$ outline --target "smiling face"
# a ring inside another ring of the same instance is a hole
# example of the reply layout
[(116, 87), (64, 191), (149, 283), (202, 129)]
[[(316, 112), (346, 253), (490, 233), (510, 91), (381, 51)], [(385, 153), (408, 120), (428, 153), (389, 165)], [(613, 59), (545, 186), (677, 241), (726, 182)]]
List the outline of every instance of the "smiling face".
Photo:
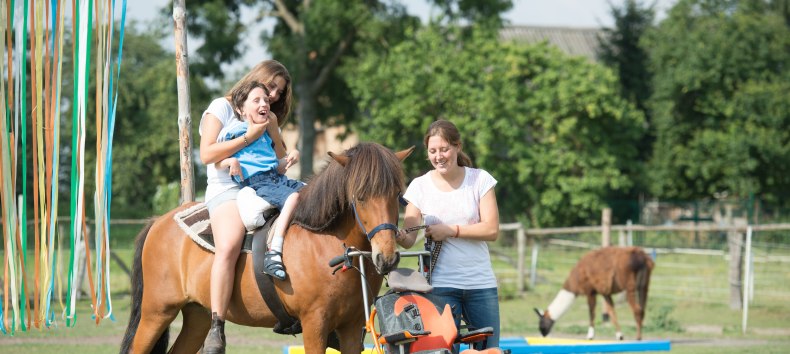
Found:
[(263, 88), (257, 87), (250, 91), (241, 109), (240, 116), (245, 120), (258, 124), (265, 123), (268, 119), (268, 115), (270, 107), (269, 98)]
[(457, 158), (459, 147), (451, 144), (439, 135), (435, 135), (428, 138), (427, 148), (428, 158), (432, 165), (439, 173), (444, 174), (457, 166)]
[(287, 89), (287, 81), (281, 76), (276, 76), (270, 81), (265, 85), (269, 91), (269, 100), (271, 104), (278, 102), (281, 96)]

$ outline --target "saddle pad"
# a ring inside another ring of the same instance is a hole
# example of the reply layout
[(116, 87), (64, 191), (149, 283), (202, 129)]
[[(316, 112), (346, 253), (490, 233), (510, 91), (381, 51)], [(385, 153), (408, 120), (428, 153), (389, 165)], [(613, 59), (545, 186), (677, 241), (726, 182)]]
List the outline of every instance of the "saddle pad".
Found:
[(390, 288), (397, 292), (414, 291), (423, 293), (432, 291), (433, 288), (421, 274), (413, 269), (407, 268), (397, 268), (389, 273), (387, 282)]
[[(210, 223), (208, 210), (205, 203), (198, 203), (186, 209), (176, 213), (173, 217), (177, 224), (192, 240), (203, 248), (213, 253), (215, 250), (213, 235)], [(252, 237), (253, 233), (249, 232), (245, 235), (242, 247), (242, 252), (251, 253)]]

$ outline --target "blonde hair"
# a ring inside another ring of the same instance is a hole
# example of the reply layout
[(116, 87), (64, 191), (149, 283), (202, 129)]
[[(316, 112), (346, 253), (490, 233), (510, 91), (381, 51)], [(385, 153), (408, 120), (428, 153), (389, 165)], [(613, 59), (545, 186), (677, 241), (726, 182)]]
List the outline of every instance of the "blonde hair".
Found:
[(227, 92), (226, 96), (231, 97), (232, 93), (238, 91), (240, 87), (247, 85), (251, 82), (256, 81), (266, 85), (279, 76), (283, 78), (286, 82), (286, 86), (283, 88), (278, 101), (271, 103), (271, 110), (277, 117), (279, 127), (284, 126), (289, 117), (292, 101), (291, 77), (285, 66), (276, 60), (266, 60), (259, 63), (254, 67)]
[(429, 138), (435, 136), (439, 136), (451, 145), (456, 146), (459, 150), (457, 156), (457, 165), (460, 166), (473, 167), (471, 159), (467, 154), (462, 151), (462, 145), (460, 132), (452, 122), (445, 120), (437, 120), (430, 125), (424, 137), (424, 144), (427, 149)]

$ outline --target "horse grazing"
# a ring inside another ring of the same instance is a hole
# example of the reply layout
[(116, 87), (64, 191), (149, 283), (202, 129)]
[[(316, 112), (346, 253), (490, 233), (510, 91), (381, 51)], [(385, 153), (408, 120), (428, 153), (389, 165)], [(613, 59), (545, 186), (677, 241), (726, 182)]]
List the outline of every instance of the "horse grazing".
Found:
[(572, 269), (562, 288), (546, 311), (535, 310), (539, 317), (539, 329), (543, 336), (548, 335), (553, 325), (571, 305), (577, 295), (586, 295), (589, 308), (589, 316), (590, 320), (587, 338), (594, 339), (594, 322), (596, 302), (596, 295), (600, 293), (604, 297), (617, 332), (616, 336), (619, 341), (623, 339), (614, 309), (612, 295), (625, 290), (627, 300), (633, 311), (636, 323), (637, 339), (641, 341), (641, 334), (651, 272), (654, 266), (653, 260), (638, 247), (606, 247), (586, 253)]
[[(372, 252), (372, 260), (364, 259), (367, 267), (375, 267), (377, 272), (368, 272), (369, 303), (381, 287), (383, 276), (398, 265), (400, 256), (395, 241), (399, 207), (399, 196), (404, 189), (404, 176), (401, 162), (413, 151), (414, 147), (395, 153), (375, 143), (362, 143), (339, 155), (331, 153), (330, 164), (300, 191), (300, 205), (286, 234), (283, 254), (288, 277), (285, 281), (275, 281), (276, 292), (288, 314), (301, 321), (305, 351), (309, 353), (325, 353), (329, 336), (336, 335), (342, 353), (360, 352), (363, 348), (361, 340), (366, 319), (363, 305), (361, 277), (351, 271), (334, 274), (328, 263), (333, 256), (342, 255), (347, 246)], [(166, 352), (168, 344), (169, 325), (181, 311), (183, 318), (183, 327), (172, 346), (170, 353), (195, 353), (199, 351), (210, 327), (210, 304), (209, 281), (213, 255), (190, 239), (172, 218), (175, 213), (190, 206), (184, 205), (162, 216), (141, 232), (137, 239), (133, 266), (131, 315), (120, 353)], [(256, 284), (251, 256), (242, 252), (236, 265), (236, 274), (226, 320), (242, 325), (258, 327), (273, 327), (278, 321), (263, 299)], [(358, 268), (360, 260), (354, 260)]]

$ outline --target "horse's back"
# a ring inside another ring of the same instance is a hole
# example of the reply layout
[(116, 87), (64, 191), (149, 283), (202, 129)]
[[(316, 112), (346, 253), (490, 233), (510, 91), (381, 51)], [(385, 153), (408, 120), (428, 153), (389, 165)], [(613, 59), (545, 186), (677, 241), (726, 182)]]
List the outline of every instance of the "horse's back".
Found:
[(610, 294), (619, 292), (632, 287), (637, 273), (642, 269), (646, 268), (649, 272), (653, 267), (653, 262), (647, 254), (639, 247), (606, 247), (589, 252), (582, 257), (572, 271), (570, 276), (566, 282), (566, 287), (577, 293), (584, 293), (588, 294), (593, 291), (603, 294)]

